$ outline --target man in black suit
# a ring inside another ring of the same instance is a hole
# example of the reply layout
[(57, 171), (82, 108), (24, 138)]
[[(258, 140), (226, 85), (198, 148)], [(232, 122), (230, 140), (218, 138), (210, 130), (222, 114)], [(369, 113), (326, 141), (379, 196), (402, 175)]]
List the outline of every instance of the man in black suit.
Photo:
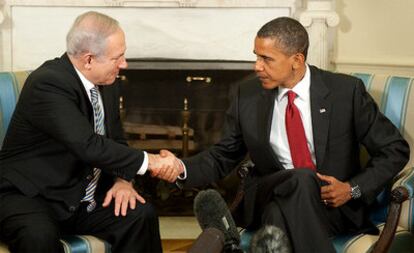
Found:
[[(244, 198), (235, 216), (238, 225), (256, 228), (267, 224), (279, 227), (289, 236), (294, 252), (336, 252), (329, 238), (344, 231), (372, 231), (376, 228), (368, 221), (367, 210), (384, 187), (407, 163), (409, 156), (409, 146), (394, 126), (380, 111), (360, 80), (351, 76), (328, 72), (306, 64), (308, 45), (308, 35), (304, 27), (294, 19), (283, 17), (268, 22), (259, 30), (255, 39), (254, 52), (257, 57), (255, 65), (256, 77), (241, 84), (226, 116), (226, 123), (221, 141), (202, 153), (183, 161), (186, 171), (186, 179), (178, 182), (185, 187), (204, 185), (218, 180), (229, 174), (248, 153), (254, 165), (246, 181)], [(367, 166), (361, 169), (359, 157), (360, 145), (365, 146), (370, 156)]]
[(67, 53), (60, 57), (46, 62), (30, 74), (23, 88), (9, 127), (0, 155), (0, 209), (0, 239), (6, 242), (12, 252), (64, 252), (59, 238), (66, 233), (91, 234), (108, 241), (112, 246), (112, 252), (161, 252), (158, 219), (153, 207), (144, 200), (134, 189), (131, 182), (136, 175), (142, 175), (148, 170), (152, 175), (173, 182), (179, 173), (174, 168), (172, 159), (161, 157), (128, 147), (124, 138), (119, 113), (119, 86), (115, 81), (120, 69), (127, 67), (124, 53), (126, 49), (124, 34), (117, 21), (103, 14), (95, 12), (87, 12), (77, 18), (67, 36)]

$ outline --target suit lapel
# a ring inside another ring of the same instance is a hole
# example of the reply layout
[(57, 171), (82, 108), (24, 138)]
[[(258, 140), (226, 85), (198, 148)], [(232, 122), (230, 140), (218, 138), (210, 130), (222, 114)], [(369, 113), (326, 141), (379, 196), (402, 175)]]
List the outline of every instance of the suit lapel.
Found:
[(90, 121), (93, 126), (94, 122), (93, 113), (93, 109), (87, 94), (88, 91), (86, 91), (82, 82), (69, 58), (67, 54), (66, 53), (62, 55), (60, 59), (64, 68), (76, 78), (77, 82), (74, 86), (75, 89), (81, 92), (80, 96), (84, 103), (83, 104), (87, 107), (81, 107), (82, 110), (86, 110), (86, 111), (88, 115), (89, 123)]
[(270, 139), (271, 125), (275, 98), (276, 94), (276, 90), (264, 90), (263, 89), (262, 94), (263, 99), (261, 101), (262, 104), (258, 107), (260, 118), (260, 125), (261, 123), (260, 129), (265, 129), (265, 131), (262, 131), (263, 135), (262, 136), (268, 143), (269, 137)]
[(329, 131), (330, 115), (332, 103), (329, 90), (324, 83), (320, 74), (318, 70), (314, 67), (310, 65), (311, 73), (310, 98), (311, 102), (311, 111), (313, 134), (315, 152), (316, 158), (317, 168), (322, 165), (324, 159)]
[[(274, 107), (275, 99), (277, 92), (277, 88), (272, 90), (262, 90), (262, 99), (258, 107), (259, 123), (259, 129), (263, 129), (261, 137), (264, 144), (265, 150), (269, 155), (272, 159), (277, 168), (283, 168), (279, 161), (270, 144), (270, 140), (271, 126)], [(270, 173), (274, 171), (269, 171)], [(274, 167), (271, 168), (274, 169)]]

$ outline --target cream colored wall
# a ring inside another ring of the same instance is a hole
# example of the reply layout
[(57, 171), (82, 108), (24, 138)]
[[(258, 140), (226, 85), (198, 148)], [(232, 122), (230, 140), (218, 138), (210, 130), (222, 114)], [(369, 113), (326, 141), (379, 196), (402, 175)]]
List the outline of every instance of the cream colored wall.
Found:
[(404, 75), (406, 74), (414, 76), (414, 0), (337, 0), (336, 5), (336, 10), (340, 17), (340, 23), (337, 28), (337, 36), (332, 59), (337, 71), (342, 71), (344, 72), (357, 70), (362, 71), (364, 70), (378, 72), (391, 72)]

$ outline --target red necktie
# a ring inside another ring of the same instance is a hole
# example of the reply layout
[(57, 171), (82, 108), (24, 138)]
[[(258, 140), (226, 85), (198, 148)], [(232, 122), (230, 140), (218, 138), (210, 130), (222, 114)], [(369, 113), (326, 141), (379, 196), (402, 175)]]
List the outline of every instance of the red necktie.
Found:
[(311, 158), (311, 155), (308, 147), (305, 133), (299, 110), (294, 103), (294, 99), (298, 96), (292, 91), (287, 91), (288, 99), (288, 103), (286, 109), (285, 119), (286, 131), (288, 139), (292, 160), (294, 168), (308, 168), (314, 170), (316, 170), (315, 166)]

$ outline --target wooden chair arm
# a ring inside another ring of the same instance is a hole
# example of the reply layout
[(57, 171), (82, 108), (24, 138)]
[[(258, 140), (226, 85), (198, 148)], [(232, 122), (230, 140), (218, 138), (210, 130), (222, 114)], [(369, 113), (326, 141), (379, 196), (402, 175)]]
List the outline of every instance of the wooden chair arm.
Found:
[(237, 169), (237, 175), (240, 179), (240, 183), (238, 187), (236, 195), (229, 207), (231, 213), (232, 213), (236, 210), (244, 196), (244, 190), (245, 180), (250, 172), (250, 171), (254, 166), (253, 162), (249, 159), (243, 161)]
[(391, 191), (391, 200), (388, 213), (386, 222), (383, 230), (378, 240), (374, 246), (372, 253), (386, 253), (389, 249), (394, 238), (395, 233), (397, 228), (400, 216), (402, 203), (409, 198), (409, 192), (404, 186), (400, 186)]

